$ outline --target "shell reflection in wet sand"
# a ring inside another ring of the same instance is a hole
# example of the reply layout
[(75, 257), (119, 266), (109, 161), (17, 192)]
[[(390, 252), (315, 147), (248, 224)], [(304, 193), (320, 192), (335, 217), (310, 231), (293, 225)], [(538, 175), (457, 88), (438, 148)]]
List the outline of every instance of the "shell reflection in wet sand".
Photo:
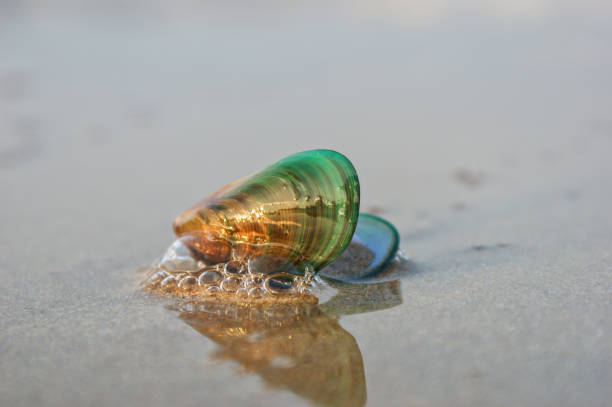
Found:
[[(238, 362), (246, 372), (259, 375), (270, 388), (285, 389), (315, 404), (330, 406), (364, 406), (367, 397), (364, 367), (361, 352), (353, 336), (341, 327), (337, 317), (343, 313), (358, 313), (388, 308), (401, 303), (398, 280), (374, 284), (357, 284), (339, 283), (337, 296), (331, 301), (332, 307), (323, 308), (309, 304), (249, 304), (200, 302), (192, 300), (174, 304), (168, 308), (177, 311), (180, 319), (219, 346), (210, 358)], [(365, 310), (350, 300), (351, 296), (364, 294), (367, 290), (369, 302)], [(350, 295), (342, 295), (345, 288), (349, 290)]]

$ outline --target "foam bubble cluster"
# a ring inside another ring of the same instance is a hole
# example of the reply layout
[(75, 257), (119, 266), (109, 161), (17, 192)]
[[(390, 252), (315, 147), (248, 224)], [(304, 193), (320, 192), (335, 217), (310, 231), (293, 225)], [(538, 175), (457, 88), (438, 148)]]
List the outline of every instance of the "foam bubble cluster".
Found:
[(161, 293), (186, 297), (195, 297), (199, 299), (225, 300), (232, 302), (316, 302), (316, 297), (312, 294), (315, 286), (314, 273), (308, 266), (303, 274), (292, 273), (292, 268), (281, 271), (269, 267), (270, 261), (260, 256), (252, 258), (235, 259), (215, 264), (207, 264), (194, 258), (187, 247), (183, 245), (179, 239), (170, 247), (160, 261), (153, 265), (143, 286), (147, 289)]

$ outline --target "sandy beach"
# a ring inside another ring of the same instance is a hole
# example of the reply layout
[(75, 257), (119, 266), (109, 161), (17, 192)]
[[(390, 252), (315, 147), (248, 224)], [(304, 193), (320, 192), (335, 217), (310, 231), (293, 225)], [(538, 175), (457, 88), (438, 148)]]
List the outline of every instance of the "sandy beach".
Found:
[[(31, 2), (0, 4), (0, 406), (211, 406), (215, 405), (478, 406), (608, 406), (612, 398), (612, 84), (612, 10), (604, 3), (588, 2), (573, 6), (540, 2), (490, 6), (474, 1), (465, 11), (443, 2), (402, 6), (395, 2), (299, 6), (268, 2), (255, 9), (236, 4), (155, 2), (138, 6)], [(173, 217), (219, 187), (293, 153), (314, 148), (333, 148), (350, 158), (360, 175), (362, 211), (380, 214), (397, 226), (409, 264), (402, 272), (369, 286), (345, 286), (329, 303), (283, 315), (244, 314), (245, 310), (187, 310), (139, 291), (140, 270), (162, 254), (173, 240)], [(258, 333), (259, 337), (233, 335), (242, 330)]]

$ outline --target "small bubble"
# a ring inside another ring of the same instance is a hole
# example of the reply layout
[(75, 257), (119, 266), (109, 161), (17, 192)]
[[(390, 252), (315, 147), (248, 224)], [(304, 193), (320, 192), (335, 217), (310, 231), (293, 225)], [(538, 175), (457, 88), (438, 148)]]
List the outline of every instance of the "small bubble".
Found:
[(248, 292), (245, 288), (241, 288), (236, 291), (235, 296), (239, 298), (247, 298), (248, 296)]
[(237, 260), (234, 260), (230, 261), (225, 264), (224, 271), (229, 274), (244, 274), (246, 271), (246, 266), (244, 262)]
[(201, 287), (202, 286), (206, 286), (215, 284), (220, 280), (222, 279), (222, 275), (218, 272), (213, 270), (208, 270), (206, 271), (205, 271), (199, 276), (198, 281)]
[(164, 270), (158, 270), (158, 271), (152, 274), (147, 280), (145, 284), (146, 286), (151, 287), (158, 285), (162, 280), (168, 276), (169, 276), (169, 273)]
[(228, 277), (222, 281), (220, 286), (223, 291), (230, 292), (236, 292), (242, 285), (242, 281), (240, 278), (236, 277)]
[(170, 275), (171, 276), (168, 276), (162, 280), (160, 285), (162, 290), (167, 291), (171, 291), (175, 289), (176, 289), (178, 283), (176, 278), (174, 276)]
[(258, 275), (253, 275), (249, 280), (249, 284), (252, 286), (261, 286), (264, 284), (264, 280), (262, 276)]
[(214, 295), (219, 294), (221, 293), (221, 289), (217, 286), (211, 286), (207, 288), (205, 292), (207, 293), (205, 294)]
[(170, 272), (176, 272), (190, 270), (196, 270), (198, 266), (198, 261), (192, 257), (191, 253), (188, 248), (184, 244), (181, 238), (179, 238), (169, 247), (159, 263), (159, 266)]
[(248, 291), (248, 296), (251, 298), (261, 298), (265, 296), (266, 292), (263, 288), (259, 287), (254, 287)]
[(280, 273), (269, 276), (266, 280), (265, 283), (265, 288), (270, 292), (274, 294), (281, 294), (288, 293), (293, 291), (293, 276), (289, 274), (285, 273)]
[(187, 276), (183, 278), (179, 282), (178, 286), (181, 290), (186, 291), (194, 291), (198, 286), (198, 279), (197, 279), (193, 276)]

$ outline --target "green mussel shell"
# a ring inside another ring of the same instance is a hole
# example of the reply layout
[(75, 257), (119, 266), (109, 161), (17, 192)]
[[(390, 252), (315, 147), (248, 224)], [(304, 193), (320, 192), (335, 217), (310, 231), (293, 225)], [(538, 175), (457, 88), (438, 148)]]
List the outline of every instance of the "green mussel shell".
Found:
[(184, 240), (196, 256), (211, 263), (222, 262), (238, 258), (255, 258), (263, 256), (285, 260), (303, 271), (307, 264), (314, 271), (318, 271), (338, 257), (350, 243), (356, 228), (359, 211), (360, 189), (357, 173), (350, 161), (342, 154), (329, 150), (311, 150), (289, 156), (252, 175), (239, 180), (223, 188), (177, 217), (174, 223), (175, 234)]
[(399, 246), (399, 235), (397, 229), (388, 221), (375, 215), (360, 213), (351, 245), (340, 257), (321, 272), (323, 276), (337, 280), (350, 282), (362, 280), (374, 276), (387, 268), (398, 252)]

